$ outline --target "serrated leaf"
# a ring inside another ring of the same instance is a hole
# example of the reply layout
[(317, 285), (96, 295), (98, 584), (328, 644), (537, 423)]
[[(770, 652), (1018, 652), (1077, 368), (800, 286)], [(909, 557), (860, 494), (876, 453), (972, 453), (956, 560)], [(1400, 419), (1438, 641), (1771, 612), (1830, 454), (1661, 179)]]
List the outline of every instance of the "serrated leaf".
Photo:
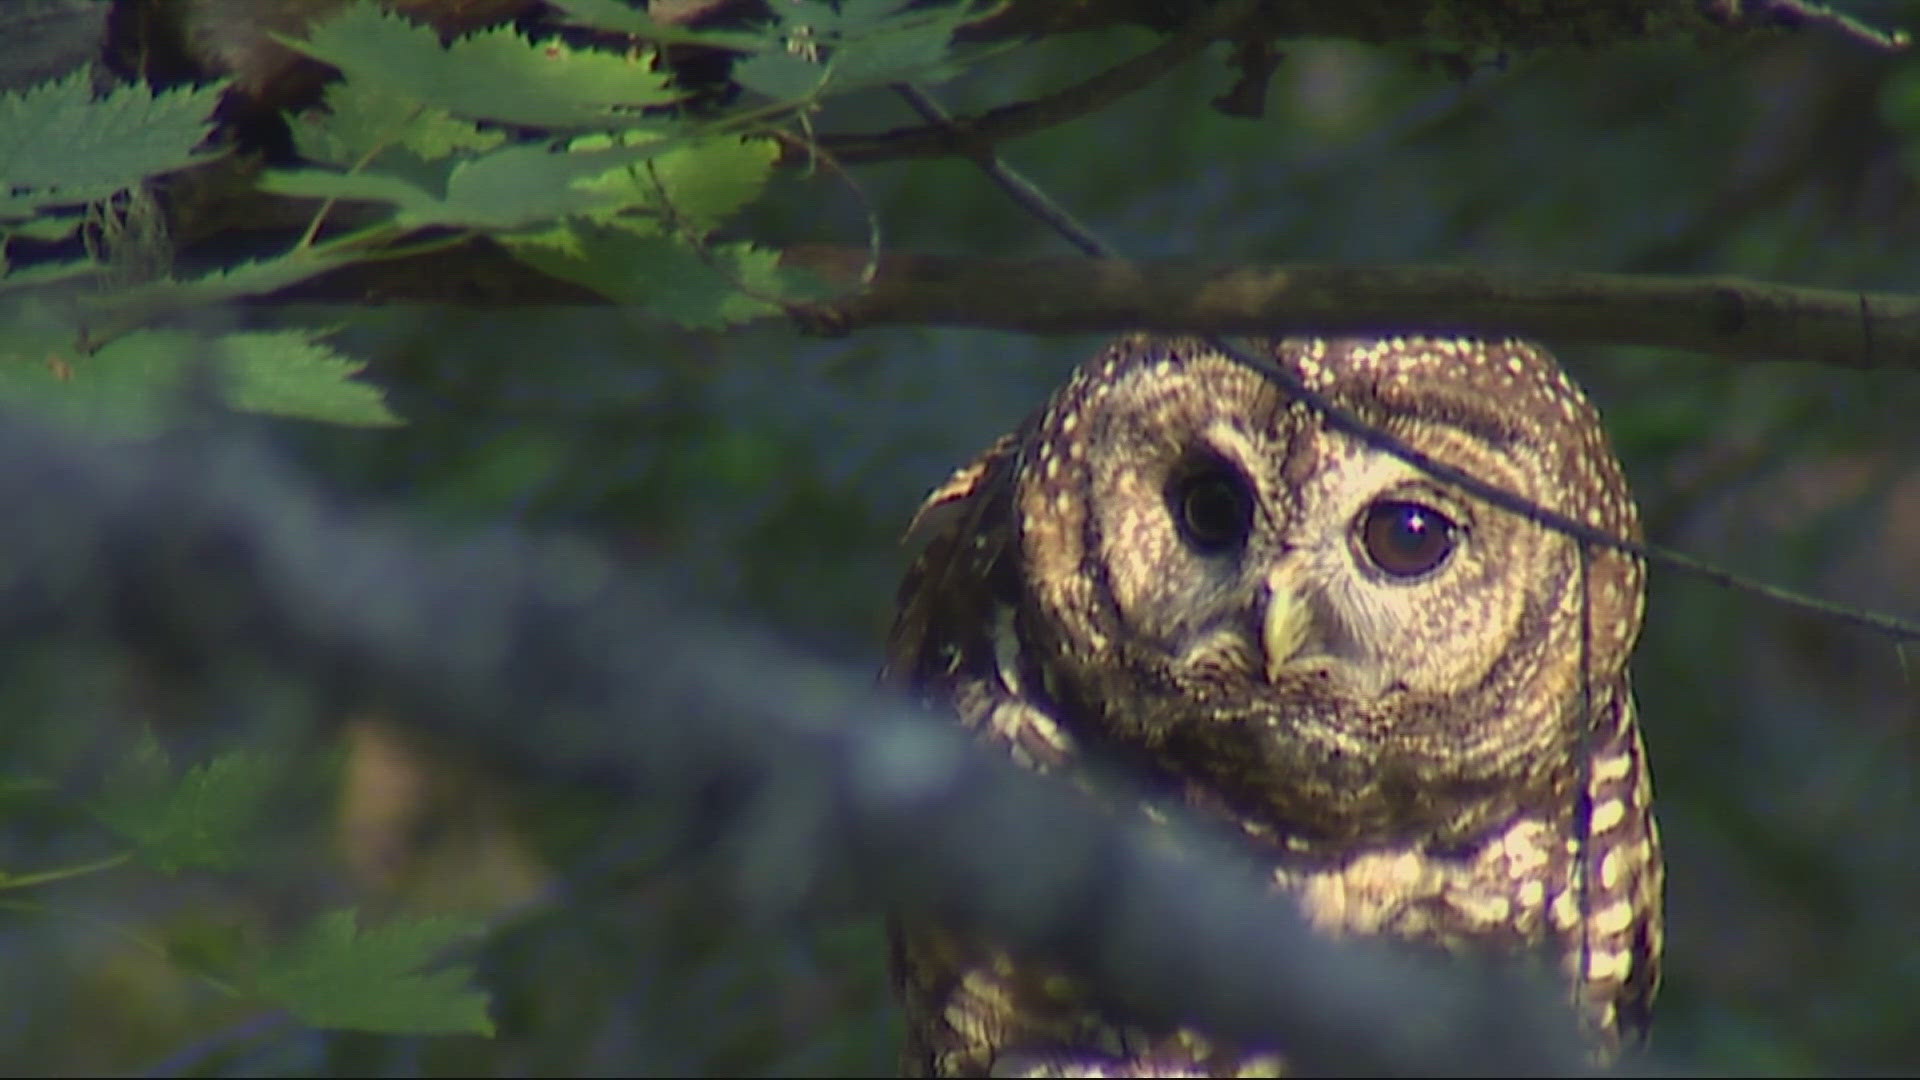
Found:
[(831, 67), (833, 85), (840, 90), (905, 81), (936, 82), (950, 75), (942, 68), (949, 55), (950, 40), (958, 24), (958, 20), (929, 19), (851, 41), (833, 53)]
[(0, 292), (43, 285), (99, 273), (105, 269), (103, 264), (91, 259), (81, 259), (47, 263), (39, 263), (19, 269), (8, 267), (0, 271)]
[(400, 209), (430, 218), (442, 200), (411, 181), (387, 174), (371, 173), (348, 173), (317, 169), (295, 169), (263, 171), (256, 184), (261, 192), (291, 196), (388, 203)]
[(823, 86), (827, 78), (827, 69), (823, 63), (783, 51), (770, 51), (758, 54), (734, 65), (731, 72), (733, 80), (743, 87), (779, 101), (803, 100), (814, 96)]
[(573, 214), (608, 215), (641, 199), (631, 185), (611, 185), (597, 181), (618, 170), (660, 155), (680, 143), (661, 140), (650, 144), (637, 139), (632, 145), (605, 145), (601, 148), (559, 152), (542, 145), (517, 144), (459, 162), (448, 175), (444, 195), (437, 195), (398, 177), (383, 174), (290, 170), (268, 172), (258, 181), (261, 190), (279, 194), (385, 202), (397, 207), (396, 223), (409, 227), (440, 225), (490, 229), (512, 229)]
[(382, 172), (382, 157), (402, 148), (424, 161), (434, 161), (459, 151), (486, 151), (500, 144), (506, 136), (498, 130), (481, 130), (471, 121), (455, 118), (445, 110), (427, 106), (362, 82), (335, 82), (327, 88), (324, 109), (311, 110), (290, 121), (296, 151), (305, 159), (349, 169), (369, 168)]
[(209, 155), (193, 152), (211, 128), (211, 115), (225, 84), (169, 91), (155, 95), (144, 84), (119, 87), (97, 101), (90, 93), (91, 71), (83, 68), (63, 78), (18, 93), (0, 94), (0, 192), (16, 204), (24, 197), (37, 206), (77, 204), (103, 198), (151, 176), (184, 167)]
[[(49, 243), (61, 240), (72, 234), (84, 220), (84, 215), (79, 213), (45, 214), (25, 220), (11, 221), (0, 226), (0, 235), (17, 236), (45, 243)], [(0, 219), (6, 216), (5, 206), (0, 204)]]
[[(842, 10), (845, 6), (838, 7), (823, 0), (786, 0), (785, 3), (771, 5), (773, 12), (783, 27), (790, 31), (802, 29), (817, 36), (836, 35), (844, 29), (848, 21)], [(872, 21), (870, 13), (856, 10), (854, 17), (863, 23)], [(906, 0), (881, 0), (886, 4), (897, 7)]]
[(350, 380), (363, 366), (316, 342), (312, 334), (299, 331), (240, 332), (213, 339), (181, 330), (143, 330), (121, 336), (91, 355), (74, 353), (67, 338), (46, 332), (0, 336), (0, 402), (106, 433), (138, 435), (161, 429), (177, 412), (193, 377), (211, 375), (225, 404), (239, 410), (364, 426), (398, 424), (374, 386)]
[(643, 9), (629, 6), (619, 0), (549, 0), (566, 13), (566, 22), (619, 33), (665, 45), (693, 45), (751, 53), (767, 46), (763, 35), (744, 32), (716, 31), (696, 31), (657, 22)]
[(342, 264), (350, 257), (345, 255), (322, 256), (311, 249), (299, 249), (275, 257), (236, 264), (190, 279), (167, 279), (138, 285), (104, 296), (87, 308), (89, 313), (103, 319), (119, 318), (140, 323), (166, 313), (274, 291)]
[[(441, 220), (501, 230), (572, 214), (616, 209), (625, 198), (585, 183), (607, 170), (599, 154), (556, 153), (539, 146), (514, 146), (461, 163), (450, 175)], [(597, 158), (591, 167), (585, 162)], [(403, 220), (411, 216), (403, 210)]]
[(768, 50), (735, 65), (732, 74), (737, 83), (781, 101), (808, 100), (829, 90), (838, 93), (862, 87), (902, 81), (940, 81), (958, 70), (948, 62), (952, 35), (968, 18), (973, 6), (964, 1), (936, 8), (909, 8), (900, 0), (853, 0), (836, 8), (814, 0), (780, 5), (775, 8), (788, 44), (785, 48)]
[(325, 913), (284, 948), (271, 955), (254, 981), (254, 992), (313, 1026), (399, 1034), (493, 1033), (486, 994), (472, 986), (476, 974), (471, 964), (455, 964), (425, 971), (449, 946), (480, 936), (485, 927), (471, 920), (443, 917), (391, 920), (380, 926), (362, 930), (353, 909)]
[[(663, 212), (662, 197), (677, 220), (703, 235), (752, 200), (762, 190), (780, 151), (775, 141), (763, 137), (720, 137), (677, 143), (648, 161), (581, 182), (580, 187), (607, 193), (610, 206), (647, 208)], [(596, 136), (575, 141), (577, 147), (613, 145), (607, 136)]]
[(311, 27), (305, 40), (281, 37), (283, 44), (339, 68), (349, 82), (357, 82), (462, 116), (536, 127), (594, 127), (630, 121), (640, 107), (669, 104), (684, 95), (669, 86), (667, 72), (652, 69), (651, 58), (575, 49), (559, 41), (531, 42), (509, 26), (479, 31), (443, 47), (435, 30), (412, 22), (368, 0), (359, 0)]
[(704, 140), (664, 152), (650, 163), (653, 175), (665, 189), (675, 217), (699, 230), (710, 230), (759, 196), (779, 155), (778, 143), (768, 138), (722, 138)]
[(189, 769), (173, 785), (151, 783), (156, 764), (150, 759), (136, 764), (128, 775), (146, 777), (138, 780), (123, 779), (110, 786), (109, 800), (96, 807), (96, 814), (106, 826), (132, 843), (139, 858), (168, 874), (191, 868), (228, 869), (240, 863), (245, 842), (254, 831), (260, 807), (278, 780), (280, 770), (265, 755), (233, 750)]
[(234, 409), (356, 426), (389, 426), (401, 423), (386, 405), (377, 386), (351, 380), (366, 364), (342, 355), (315, 340), (309, 331), (234, 332), (220, 339), (226, 357), (223, 397)]
[(661, 235), (577, 223), (571, 226), (571, 242), (562, 246), (549, 231), (531, 242), (512, 236), (502, 238), (523, 261), (552, 276), (579, 283), (621, 303), (639, 305), (660, 316), (693, 328), (712, 328), (780, 313), (779, 306), (762, 296), (779, 296), (782, 285), (777, 252), (759, 249), (745, 242), (713, 246), (703, 257), (685, 245)]

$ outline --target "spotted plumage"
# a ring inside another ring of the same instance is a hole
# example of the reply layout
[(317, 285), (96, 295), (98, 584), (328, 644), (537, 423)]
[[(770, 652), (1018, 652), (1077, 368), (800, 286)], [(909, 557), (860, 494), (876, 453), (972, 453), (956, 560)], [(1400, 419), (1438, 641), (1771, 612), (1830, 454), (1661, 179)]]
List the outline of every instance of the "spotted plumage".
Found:
[[(926, 547), (907, 576), (889, 649), (888, 674), (1034, 770), (1062, 772), (1094, 791), (1085, 762), (1097, 758), (1129, 777), (1145, 808), (1177, 802), (1237, 833), (1314, 924), (1333, 934), (1377, 934), (1444, 949), (1545, 953), (1560, 964), (1601, 1055), (1643, 1035), (1659, 973), (1662, 872), (1647, 772), (1626, 667), (1643, 611), (1643, 567), (1490, 506), (1344, 434), (1262, 375), (1192, 340), (1132, 336), (1081, 366), (1041, 411), (930, 495), (910, 531)], [(1299, 380), (1418, 449), (1541, 504), (1618, 535), (1637, 536), (1637, 513), (1594, 410), (1546, 352), (1524, 342), (1431, 338), (1286, 339), (1263, 347)], [(894, 969), (909, 1028), (904, 1070), (929, 1075), (1271, 1075), (1284, 1070), (1286, 1047), (1221, 1047), (1193, 1029), (1147, 1030), (1098, 1013), (1064, 974), (906, 920), (894, 927)]]

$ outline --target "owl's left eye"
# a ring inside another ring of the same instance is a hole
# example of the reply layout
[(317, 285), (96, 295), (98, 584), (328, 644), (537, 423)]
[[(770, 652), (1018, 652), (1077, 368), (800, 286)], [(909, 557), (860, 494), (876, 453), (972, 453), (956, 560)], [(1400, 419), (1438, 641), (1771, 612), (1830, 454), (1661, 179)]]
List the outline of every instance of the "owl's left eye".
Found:
[(1222, 461), (1188, 473), (1176, 479), (1169, 492), (1169, 501), (1183, 536), (1198, 550), (1211, 555), (1242, 545), (1252, 530), (1253, 494), (1245, 477)]
[(1428, 573), (1444, 562), (1456, 546), (1459, 529), (1453, 521), (1432, 507), (1410, 501), (1384, 500), (1372, 504), (1364, 511), (1358, 524), (1359, 537), (1369, 560), (1378, 568), (1393, 577), (1410, 578)]

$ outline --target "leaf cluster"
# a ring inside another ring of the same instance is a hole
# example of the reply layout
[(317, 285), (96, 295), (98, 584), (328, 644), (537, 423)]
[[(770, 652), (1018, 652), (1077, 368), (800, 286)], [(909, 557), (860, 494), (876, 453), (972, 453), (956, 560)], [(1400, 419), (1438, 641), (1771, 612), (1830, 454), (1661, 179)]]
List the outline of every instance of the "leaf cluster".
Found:
[[(180, 385), (210, 377), (226, 407), (353, 425), (395, 423), (376, 389), (353, 379), (365, 365), (330, 349), (325, 326), (226, 334), (163, 328), (193, 315), (362, 261), (394, 258), (453, 244), (490, 240), (536, 271), (684, 326), (709, 329), (775, 314), (818, 293), (811, 279), (782, 268), (778, 249), (726, 231), (760, 198), (782, 149), (826, 97), (908, 79), (940, 79), (960, 69), (951, 40), (975, 8), (971, 2), (912, 6), (901, 0), (812, 0), (774, 5), (770, 21), (746, 30), (702, 33), (664, 25), (618, 0), (572, 0), (558, 5), (567, 24), (626, 45), (594, 48), (501, 25), (444, 43), (436, 31), (371, 0), (353, 0), (280, 43), (339, 71), (318, 107), (287, 117), (298, 162), (259, 174), (255, 191), (311, 208), (306, 229), (273, 255), (182, 276), (155, 193), (168, 173), (205, 166), (220, 153), (209, 137), (221, 85), (154, 93), (139, 85), (96, 93), (88, 71), (0, 98), (0, 401), (114, 431), (148, 432), (179, 411)], [(744, 99), (722, 109), (693, 103), (662, 60), (661, 48), (689, 43), (729, 51)]]
[[(364, 928), (352, 908), (315, 914), (302, 928), (264, 938), (235, 925), (184, 925), (151, 929), (111, 920), (103, 928), (169, 961), (175, 969), (249, 1010), (280, 1010), (313, 1027), (395, 1033), (492, 1033), (486, 994), (476, 988), (471, 964), (443, 962), (450, 949), (481, 936), (486, 927), (470, 918), (400, 916)], [(243, 874), (266, 858), (272, 846), (260, 824), (289, 778), (290, 763), (276, 755), (237, 748), (179, 770), (148, 731), (110, 768), (86, 808), (103, 835), (120, 849), (109, 856), (63, 866), (26, 870), (0, 868), (0, 913), (10, 919), (92, 922), (76, 902), (63, 901), (54, 889), (60, 883), (126, 869), (133, 861), (162, 876)], [(34, 801), (54, 798), (50, 786), (16, 778), (4, 786), (0, 820), (29, 811)]]
[[(779, 3), (762, 26), (719, 33), (668, 28), (618, 0), (570, 0), (557, 4), (570, 24), (625, 47), (588, 47), (503, 25), (446, 42), (433, 30), (370, 0), (354, 0), (281, 43), (340, 72), (316, 107), (286, 117), (297, 159), (257, 173), (231, 160), (214, 122), (224, 83), (155, 92), (86, 70), (0, 98), (0, 405), (127, 438), (148, 437), (212, 398), (224, 408), (338, 425), (385, 426), (402, 422), (378, 386), (362, 378), (367, 361), (342, 350), (338, 323), (290, 319), (239, 326), (207, 315), (337, 268), (463, 243), (488, 241), (534, 269), (682, 326), (711, 329), (773, 314), (816, 289), (781, 266), (778, 249), (744, 235), (740, 222), (764, 193), (783, 147), (828, 97), (900, 80), (939, 78), (959, 69), (950, 41), (973, 4), (910, 5), (903, 0)], [(472, 919), (389, 917), (376, 922), (337, 908), (277, 934), (239, 927), (109, 921), (107, 929), (246, 1009), (279, 1011), (313, 1027), (396, 1033), (492, 1033), (489, 1006), (470, 965), (443, 961), (486, 929)], [(52, 866), (0, 866), (0, 909), (22, 918), (82, 920), (78, 906), (54, 890), (57, 883), (106, 873), (221, 882), (260, 872), (276, 845), (263, 826), (292, 766), (277, 756), (236, 749), (181, 768), (149, 736), (110, 771), (88, 803), (88, 845), (112, 844), (109, 855)], [(304, 208), (304, 227), (238, 259), (179, 249), (170, 231), (170, 199), (191, 175), (243, 178), (254, 193)], [(690, 43), (733, 53), (742, 98), (723, 107), (693, 102), (662, 61), (661, 49)], [(0, 814), (47, 797), (56, 785), (31, 774), (0, 792)]]

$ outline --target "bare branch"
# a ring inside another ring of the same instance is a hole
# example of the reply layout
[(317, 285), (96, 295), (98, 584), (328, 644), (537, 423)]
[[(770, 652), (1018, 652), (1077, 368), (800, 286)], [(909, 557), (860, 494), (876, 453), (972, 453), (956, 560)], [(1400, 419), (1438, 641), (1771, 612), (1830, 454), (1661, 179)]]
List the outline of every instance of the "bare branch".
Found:
[[(1667, 277), (1533, 269), (1517, 270), (1422, 264), (1357, 266), (1303, 263), (1229, 266), (1173, 261), (1045, 259), (1015, 261), (898, 254), (885, 260), (871, 291), (838, 304), (846, 326), (917, 325), (975, 326), (1031, 332), (1084, 332), (1125, 329), (1208, 331), (1225, 333), (1446, 332), (1507, 333), (1559, 342), (1667, 347), (1739, 360), (1816, 360), (1855, 368), (1920, 369), (1920, 297), (1802, 287), (1727, 277)], [(793, 251), (794, 262), (839, 270), (846, 256), (824, 247)]]
[(1509, 970), (1417, 960), (1384, 943), (1327, 941), (1209, 841), (1168, 845), (1165, 833), (1108, 816), (1063, 782), (1030, 774), (975, 746), (956, 725), (927, 721), (872, 693), (870, 680), (802, 661), (754, 634), (708, 622), (652, 579), (623, 571), (590, 550), (498, 532), (457, 544), (428, 540), (386, 520), (329, 509), (248, 448), (222, 443), (161, 444), (135, 455), (36, 424), (0, 420), (0, 499), (35, 509), (21, 527), (0, 531), (0, 561), (10, 569), (0, 610), (0, 639), (44, 641), (53, 633), (102, 636), (134, 652), (287, 674), (344, 707), (378, 701), (408, 723), (459, 740), (523, 779), (594, 784), (723, 841), (715, 850), (733, 861), (734, 903), (778, 915), (797, 914), (829, 888), (869, 908), (924, 909), (1030, 955), (1058, 959), (1102, 989), (1103, 999), (1149, 1021), (1190, 1021), (1254, 1045), (1278, 1044), (1305, 1070), (1368, 1073), (1586, 1073), (1559, 996)]
[[(1075, 333), (1135, 330), (1265, 334), (1367, 332), (1512, 334), (1558, 343), (1655, 346), (1736, 361), (1805, 360), (1859, 369), (1920, 371), (1920, 296), (1806, 287), (1728, 277), (1685, 277), (1419, 264), (1348, 265), (1304, 263), (1230, 265), (1183, 260), (997, 259), (898, 253), (885, 254), (871, 287), (825, 306), (829, 324), (855, 329), (908, 325), (983, 328), (1032, 333)], [(295, 302), (436, 303), (484, 307), (608, 303), (583, 288), (544, 277), (487, 242), (478, 241), (429, 256), (348, 266), (253, 301), (268, 304)], [(865, 247), (805, 243), (786, 250), (783, 261), (856, 291), (869, 254)]]
[(1881, 51), (1903, 51), (1911, 42), (1906, 30), (1881, 30), (1817, 0), (1758, 0), (1745, 4), (1726, 0), (1700, 0), (1702, 9), (1711, 16), (1737, 26), (1794, 30), (1810, 28), (1830, 33), (1839, 39)]

